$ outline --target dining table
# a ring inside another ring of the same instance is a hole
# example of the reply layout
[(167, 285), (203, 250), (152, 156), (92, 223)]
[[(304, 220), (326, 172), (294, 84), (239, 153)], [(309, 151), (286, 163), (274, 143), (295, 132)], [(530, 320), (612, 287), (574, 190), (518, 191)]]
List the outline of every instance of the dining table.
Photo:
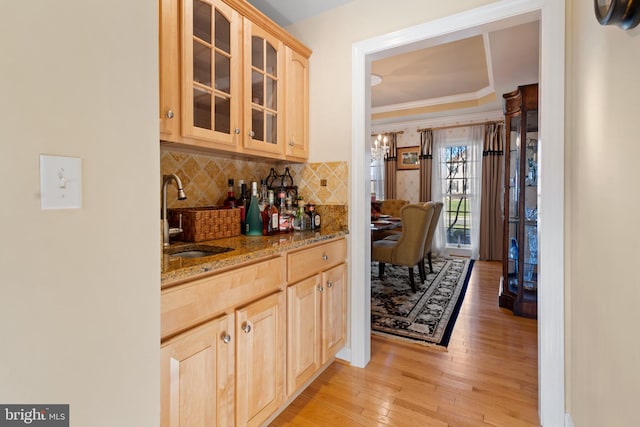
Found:
[(377, 218), (371, 217), (371, 241), (380, 240), (387, 236), (389, 234), (383, 232), (402, 227), (402, 222), (400, 217), (392, 217), (388, 215), (381, 215)]

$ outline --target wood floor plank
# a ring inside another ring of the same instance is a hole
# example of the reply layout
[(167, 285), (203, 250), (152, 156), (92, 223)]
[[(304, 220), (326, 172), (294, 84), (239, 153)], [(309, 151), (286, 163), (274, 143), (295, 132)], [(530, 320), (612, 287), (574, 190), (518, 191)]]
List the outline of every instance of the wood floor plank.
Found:
[(327, 426), (331, 427), (360, 426), (408, 427), (412, 426), (501, 427), (525, 427), (538, 426), (537, 321), (514, 316), (510, 311), (497, 307), (498, 291), (501, 263), (477, 261), (473, 267), (468, 290), (446, 352), (423, 346), (401, 342), (373, 335), (371, 341), (372, 359), (365, 369), (355, 368), (343, 362), (335, 362), (281, 414), (273, 421), (272, 426)]

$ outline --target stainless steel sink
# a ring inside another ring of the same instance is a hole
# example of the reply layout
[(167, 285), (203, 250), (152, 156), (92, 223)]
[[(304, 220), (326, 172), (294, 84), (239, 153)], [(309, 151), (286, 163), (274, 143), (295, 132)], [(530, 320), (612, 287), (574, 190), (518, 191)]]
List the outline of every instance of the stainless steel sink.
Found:
[(208, 245), (187, 245), (178, 247), (165, 249), (164, 253), (170, 256), (185, 258), (197, 258), (210, 256), (228, 252), (233, 250), (233, 248), (224, 247)]

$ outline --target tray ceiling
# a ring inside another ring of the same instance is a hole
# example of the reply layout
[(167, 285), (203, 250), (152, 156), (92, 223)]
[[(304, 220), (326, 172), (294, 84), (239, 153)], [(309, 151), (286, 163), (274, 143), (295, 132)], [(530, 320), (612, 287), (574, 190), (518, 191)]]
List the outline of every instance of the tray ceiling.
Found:
[[(399, 54), (372, 62), (371, 72), (382, 77), (382, 82), (372, 88), (372, 125), (460, 114), (471, 114), (502, 109), (502, 94), (512, 91), (519, 85), (538, 82), (539, 64), (539, 20), (511, 27), (482, 33), (478, 35)], [(347, 3), (352, 0), (248, 0), (255, 6), (276, 22), (284, 26), (306, 19)]]

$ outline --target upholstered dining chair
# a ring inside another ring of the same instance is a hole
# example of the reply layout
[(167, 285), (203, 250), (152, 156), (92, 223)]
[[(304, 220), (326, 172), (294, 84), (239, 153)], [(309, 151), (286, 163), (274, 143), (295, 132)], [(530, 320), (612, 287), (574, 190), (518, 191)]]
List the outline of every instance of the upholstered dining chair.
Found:
[[(433, 206), (422, 204), (407, 204), (401, 209), (400, 214), (403, 226), (403, 232), (397, 240), (383, 239), (372, 243), (372, 260), (379, 262), (379, 277), (382, 278), (384, 274), (385, 264), (389, 264), (408, 267), (409, 281), (413, 292), (417, 291), (414, 278), (413, 267), (419, 263), (423, 264), (425, 241), (429, 227), (433, 214)], [(425, 279), (420, 269), (421, 282)]]
[[(433, 206), (433, 215), (429, 225), (429, 227), (425, 241), (424, 253), (424, 257), (422, 261), (419, 265), (421, 277), (426, 277), (424, 261), (428, 261), (429, 268), (431, 273), (434, 272), (432, 264), (432, 246), (435, 233), (443, 207), (443, 202), (437, 201), (429, 201), (424, 204)], [(384, 238), (387, 240), (397, 241), (400, 237), (401, 233), (394, 233)]]
[[(404, 205), (410, 204), (408, 200), (398, 199), (389, 199), (381, 201), (380, 214), (384, 215), (388, 215), (396, 218), (400, 217), (400, 211)], [(372, 234), (372, 240), (379, 240), (383, 239), (388, 236), (396, 233), (400, 233), (400, 231), (394, 230), (380, 230), (382, 231), (377, 231)]]
[[(430, 272), (433, 273), (432, 258), (432, 250), (433, 240), (439, 219), (444, 205), (440, 200), (436, 202), (426, 202), (429, 203), (433, 203), (433, 216), (429, 226), (429, 228), (425, 242), (425, 257), (428, 261)], [(424, 270), (424, 261), (421, 266)]]
[(384, 215), (389, 215), (392, 217), (400, 217), (400, 211), (403, 206), (409, 204), (409, 200), (397, 199), (390, 199), (381, 201), (381, 208), (380, 213)]

